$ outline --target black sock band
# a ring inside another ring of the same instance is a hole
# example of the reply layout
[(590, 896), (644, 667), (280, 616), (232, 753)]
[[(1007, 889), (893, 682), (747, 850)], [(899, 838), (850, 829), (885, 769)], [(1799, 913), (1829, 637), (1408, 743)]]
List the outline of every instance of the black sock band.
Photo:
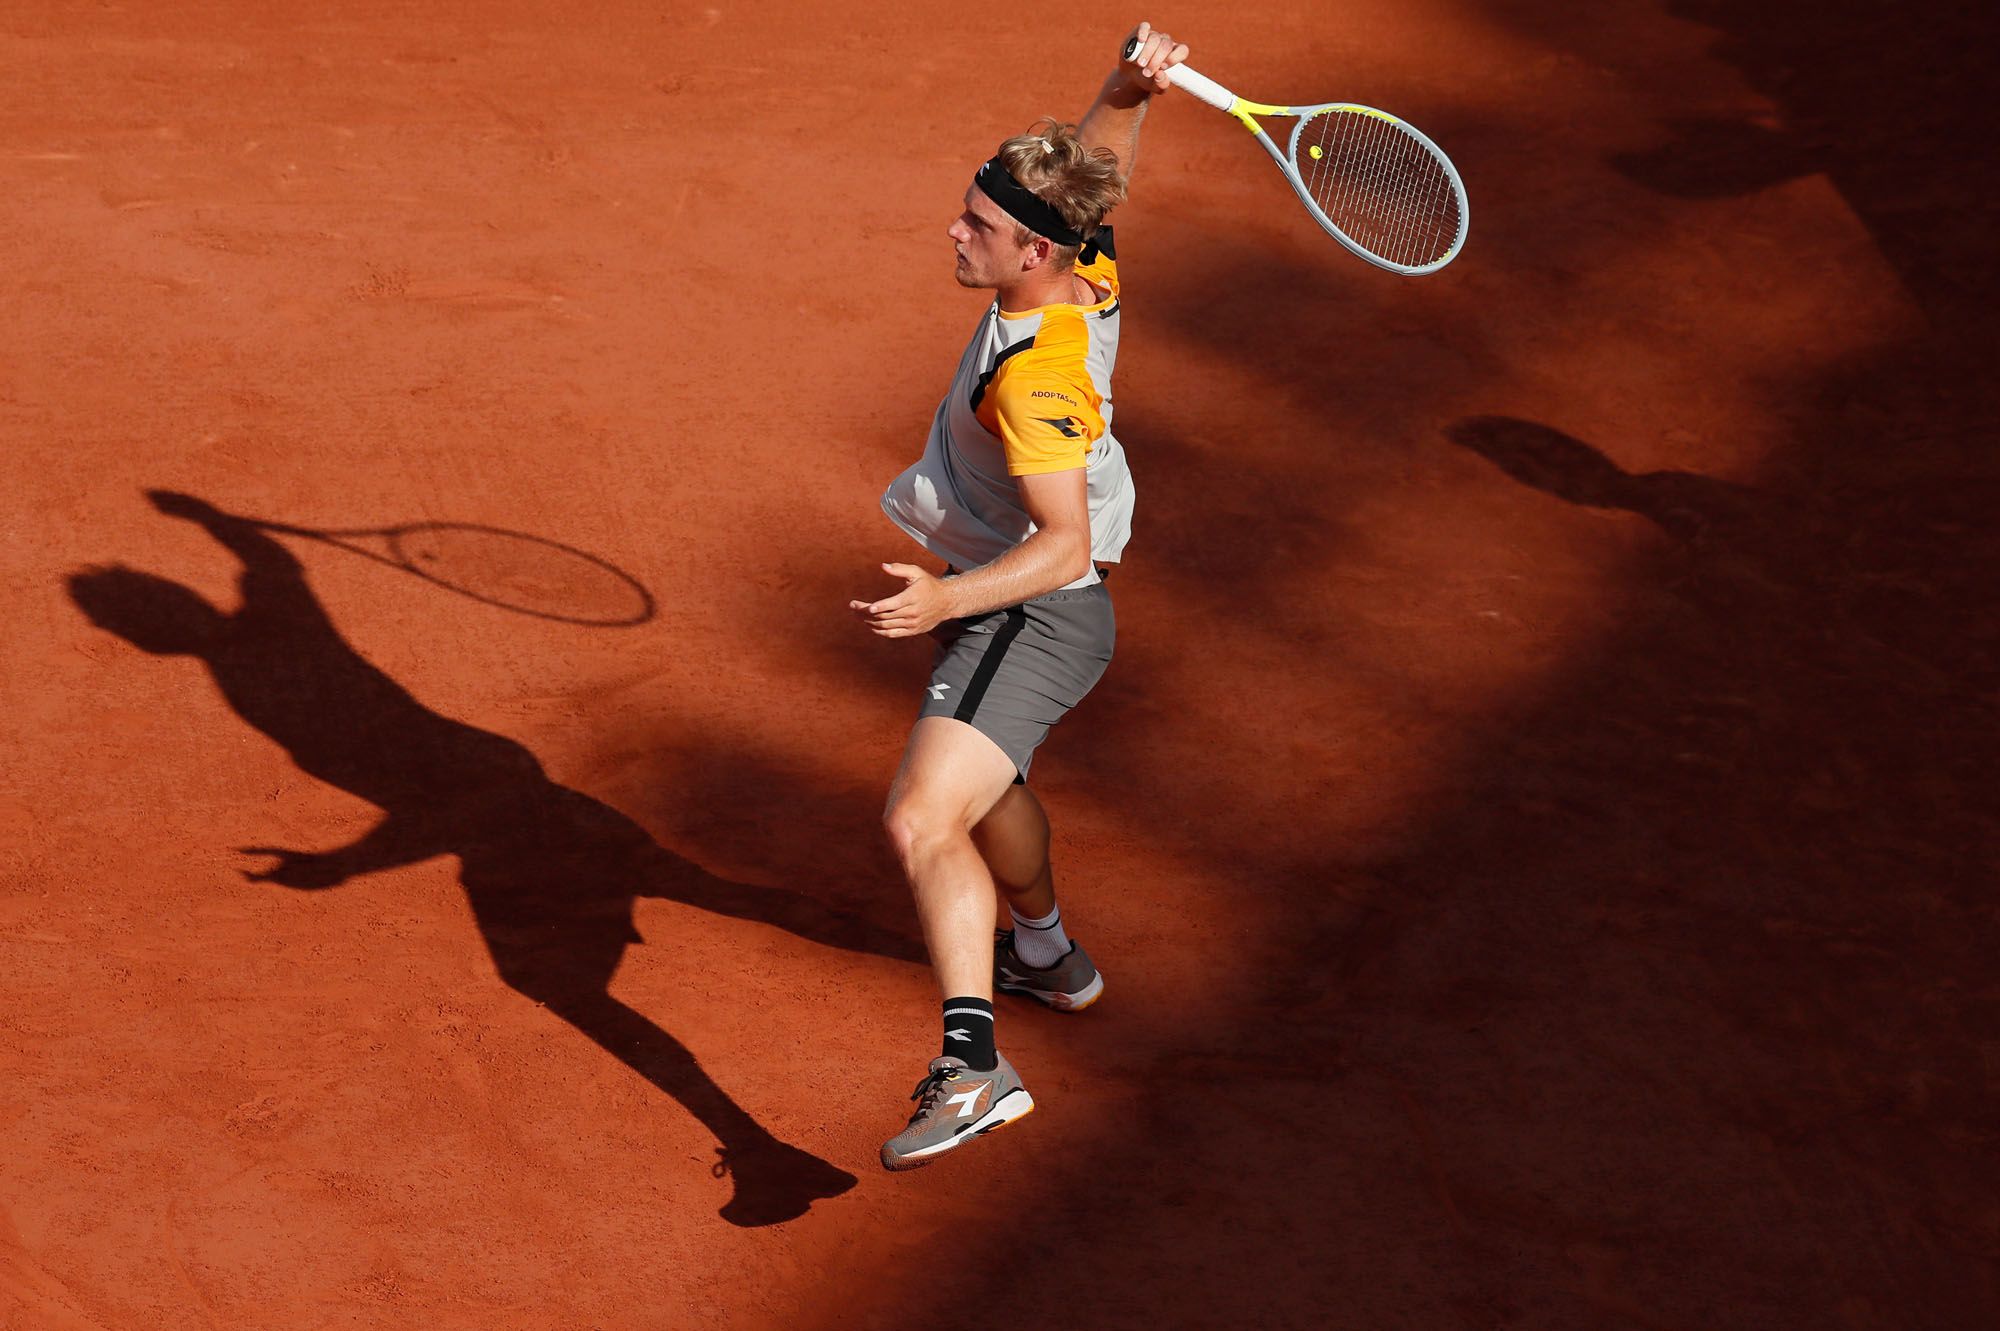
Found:
[(973, 997), (947, 998), (943, 1004), (943, 1054), (960, 1058), (974, 1071), (991, 1071), (997, 1064), (994, 1035), (993, 1007), (990, 1001)]

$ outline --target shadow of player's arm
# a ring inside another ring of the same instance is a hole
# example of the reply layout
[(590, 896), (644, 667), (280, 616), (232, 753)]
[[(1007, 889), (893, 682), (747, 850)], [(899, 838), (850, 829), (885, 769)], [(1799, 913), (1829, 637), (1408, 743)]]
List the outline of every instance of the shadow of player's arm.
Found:
[(201, 499), (174, 491), (150, 490), (147, 496), (159, 512), (197, 524), (239, 559), (243, 567), (238, 581), (244, 598), (239, 620), (284, 625), (287, 632), (325, 638), (333, 632), (323, 608), (306, 584), (303, 566), (298, 557), (258, 522), (223, 511)]
[(282, 579), (299, 579), (302, 574), (302, 566), (296, 557), (256, 522), (225, 512), (198, 498), (178, 492), (156, 489), (147, 491), (147, 498), (161, 514), (189, 521), (200, 526), (242, 562), (246, 576), (262, 574)]

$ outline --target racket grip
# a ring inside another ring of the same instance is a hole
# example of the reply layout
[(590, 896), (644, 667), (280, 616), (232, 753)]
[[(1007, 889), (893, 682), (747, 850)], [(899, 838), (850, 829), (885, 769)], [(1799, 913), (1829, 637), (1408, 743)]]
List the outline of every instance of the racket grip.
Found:
[[(1168, 67), (1165, 76), (1169, 83), (1219, 110), (1228, 112), (1237, 100), (1234, 93), (1184, 64)], [(1130, 39), (1124, 48), (1122, 58), (1131, 63), (1140, 45), (1137, 39)]]
[(1238, 99), (1234, 93), (1213, 80), (1182, 64), (1169, 67), (1165, 75), (1170, 83), (1216, 109), (1227, 112), (1231, 110)]

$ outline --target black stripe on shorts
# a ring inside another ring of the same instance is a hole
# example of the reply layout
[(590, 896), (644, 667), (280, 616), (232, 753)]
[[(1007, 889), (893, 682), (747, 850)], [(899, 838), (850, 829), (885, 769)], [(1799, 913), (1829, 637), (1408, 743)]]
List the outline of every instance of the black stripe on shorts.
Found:
[(1010, 645), (1025, 625), (1026, 616), (1023, 608), (1017, 605), (1006, 610), (1006, 622), (994, 633), (993, 638), (968, 684), (964, 695), (954, 715), (955, 720), (969, 723), (975, 714)]

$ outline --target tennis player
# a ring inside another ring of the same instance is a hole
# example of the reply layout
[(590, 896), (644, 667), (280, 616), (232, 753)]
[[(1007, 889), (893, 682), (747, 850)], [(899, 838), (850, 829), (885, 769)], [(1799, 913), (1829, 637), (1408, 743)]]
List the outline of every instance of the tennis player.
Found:
[[(886, 1169), (911, 1169), (1032, 1111), (1033, 1099), (994, 1042), (994, 986), (1075, 1012), (1098, 998), (1104, 982), (1088, 955), (1066, 936), (1053, 888), (1047, 815), (1025, 782), (1036, 746), (1101, 677), (1112, 656), (1116, 625), (1104, 579), (1128, 540), (1134, 493), (1122, 448), (1111, 433), (1113, 369), (1119, 336), (1119, 281), (1108, 213), (1125, 197), (1145, 108), (1188, 49), (1141, 22), (1133, 60), (1120, 59), (1078, 127), (1047, 120), (1005, 143), (977, 172), (949, 229), (960, 286), (994, 292), (932, 422), (922, 458), (893, 481), (881, 499), (886, 515), (946, 566), (941, 576), (903, 562), (882, 565), (902, 590), (849, 607), (881, 637), (933, 636), (933, 671), (888, 800), (884, 821), (913, 891), (942, 1000), (942, 1049), (913, 1094), (918, 1110), (880, 1154)], [(1013, 928), (995, 940), (996, 887), (1006, 896)]]

